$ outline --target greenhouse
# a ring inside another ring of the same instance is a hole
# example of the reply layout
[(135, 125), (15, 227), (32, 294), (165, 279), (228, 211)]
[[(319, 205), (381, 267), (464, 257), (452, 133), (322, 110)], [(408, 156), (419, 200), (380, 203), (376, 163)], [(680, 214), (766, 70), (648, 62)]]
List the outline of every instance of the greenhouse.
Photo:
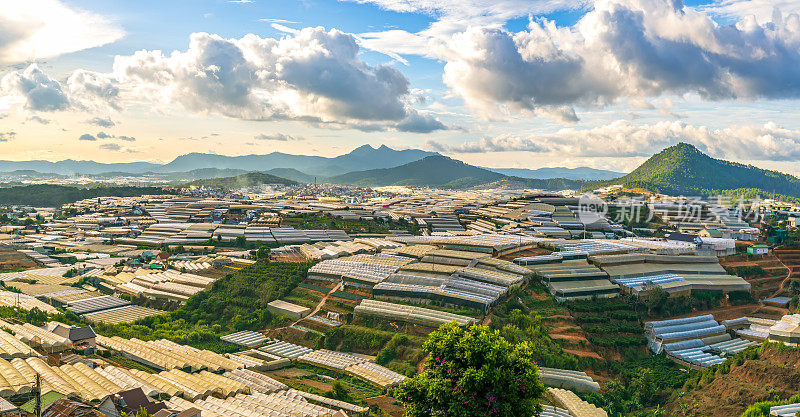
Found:
[(791, 345), (800, 345), (800, 314), (795, 314), (793, 315), (786, 315), (782, 317), (780, 321), (779, 321), (769, 329), (769, 338), (771, 341), (782, 342)]
[(421, 307), (404, 305), (391, 303), (375, 300), (365, 299), (359, 305), (355, 307), (354, 313), (358, 315), (367, 315), (385, 318), (391, 320), (398, 320), (421, 325), (436, 327), (454, 321), (460, 326), (466, 326), (477, 323), (477, 319)]
[(645, 325), (645, 334), (648, 340), (648, 345), (651, 351), (657, 354), (663, 350), (665, 344), (695, 339), (707, 339), (714, 336), (728, 336), (726, 327), (720, 324), (714, 319), (712, 315), (703, 315), (694, 317), (646, 322)]
[(559, 388), (547, 388), (547, 392), (559, 405), (565, 409), (574, 417), (606, 417), (608, 416), (607, 412), (579, 398), (574, 392)]
[(600, 385), (596, 382), (584, 372), (578, 371), (540, 367), (540, 377), (543, 384), (553, 387), (570, 389), (579, 392), (595, 392), (600, 390)]
[(365, 362), (347, 367), (344, 371), (345, 373), (366, 381), (382, 389), (386, 389), (390, 387), (394, 386), (407, 379), (407, 377), (380, 365), (370, 362)]
[(312, 349), (302, 346), (282, 341), (276, 341), (265, 346), (259, 349), (264, 352), (291, 359), (294, 359), (312, 351)]

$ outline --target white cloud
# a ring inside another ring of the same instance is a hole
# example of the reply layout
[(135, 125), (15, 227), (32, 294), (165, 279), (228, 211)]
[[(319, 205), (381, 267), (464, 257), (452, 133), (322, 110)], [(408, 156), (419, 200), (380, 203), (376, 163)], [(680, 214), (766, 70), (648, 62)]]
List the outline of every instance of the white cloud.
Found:
[(87, 123), (106, 128), (114, 127), (117, 124), (109, 117), (104, 118), (98, 117), (94, 117), (86, 121)]
[(26, 108), (33, 111), (48, 111), (65, 110), (69, 105), (69, 101), (59, 82), (51, 78), (41, 71), (36, 64), (32, 64), (24, 70), (20, 71), (13, 71), (8, 73), (0, 79), (0, 92), (5, 95), (21, 97), (24, 101)]
[(716, 16), (722, 18), (737, 20), (751, 16), (754, 16), (758, 22), (763, 23), (774, 21), (777, 13), (789, 14), (794, 13), (800, 13), (800, 4), (795, 0), (722, 0), (699, 6), (699, 9)]
[[(414, 54), (438, 59), (446, 62), (443, 78), (446, 85), (476, 113), (489, 119), (496, 119), (507, 114), (550, 115), (562, 121), (576, 121), (573, 106), (589, 109), (607, 106), (623, 98), (631, 99), (633, 104), (646, 105), (646, 99), (663, 95), (697, 94), (705, 100), (774, 98), (800, 98), (800, 20), (796, 14), (775, 14), (771, 21), (760, 24), (752, 17), (744, 17), (734, 25), (719, 25), (703, 10), (684, 6), (680, 0), (597, 0), (574, 26), (558, 27), (555, 22), (540, 18), (531, 21), (527, 30), (512, 33), (502, 27), (509, 17), (520, 16), (515, 10), (568, 8), (571, 2), (529, 2), (525, 6), (509, 0), (490, 5), (478, 0), (442, 1), (434, 0), (406, 1), (384, 0), (363, 0), (397, 12), (429, 13), (439, 19), (425, 30), (415, 33), (398, 30), (360, 34), (365, 47), (389, 54)], [(580, 7), (583, 3), (573, 2), (571, 7)], [(484, 14), (478, 13), (483, 7), (488, 11)]]
[(444, 82), (472, 107), (482, 112), (530, 110), (555, 106), (601, 107), (612, 103), (621, 97), (654, 97), (663, 94), (695, 93), (708, 100), (800, 97), (800, 25), (795, 14), (778, 23), (760, 26), (751, 19), (742, 20), (735, 26), (719, 26), (705, 14), (667, 0), (602, 0), (573, 27), (561, 28), (546, 20), (532, 21), (527, 31), (511, 33), (498, 29), (473, 29), (453, 37), (445, 54), (449, 55), (444, 74)]
[(268, 18), (261, 18), (263, 19), (259, 19), (259, 21), (271, 23), (286, 24), (296, 24), (300, 22), (282, 19)]
[(284, 141), (282, 142), (291, 141), (296, 141), (303, 140), (306, 138), (280, 133), (273, 133), (271, 134), (259, 134), (254, 136), (254, 139), (260, 140), (273, 141)]
[(0, 63), (9, 64), (44, 59), (111, 43), (121, 38), (125, 33), (110, 18), (71, 7), (58, 0), (5, 0), (0, 7)]
[(16, 137), (16, 132), (12, 131), (3, 131), (5, 132), (0, 132), (0, 142), (6, 142)]
[(113, 68), (113, 77), (134, 94), (166, 105), (179, 104), (191, 111), (221, 114), (233, 118), (253, 120), (296, 120), (323, 124), (327, 123), (353, 125), (378, 122), (382, 129), (402, 128), (398, 123), (417, 117), (417, 112), (410, 106), (409, 81), (396, 69), (387, 65), (369, 65), (358, 58), (359, 47), (354, 36), (335, 30), (326, 31), (321, 28), (306, 28), (281, 39), (262, 38), (251, 34), (239, 39), (224, 39), (216, 35), (201, 33), (191, 35), (189, 49), (166, 55), (159, 51), (139, 51), (130, 56), (116, 56)]
[(690, 125), (677, 121), (665, 121), (649, 125), (634, 125), (627, 121), (618, 121), (607, 125), (588, 129), (566, 128), (550, 134), (520, 135), (508, 134), (455, 145), (448, 145), (433, 141), (428, 142), (429, 146), (437, 151), (453, 153), (522, 152), (549, 153), (559, 157), (645, 157), (679, 142), (689, 142), (713, 156), (739, 160), (794, 161), (800, 160), (800, 130), (789, 130), (772, 123), (761, 125), (742, 125), (719, 129)]

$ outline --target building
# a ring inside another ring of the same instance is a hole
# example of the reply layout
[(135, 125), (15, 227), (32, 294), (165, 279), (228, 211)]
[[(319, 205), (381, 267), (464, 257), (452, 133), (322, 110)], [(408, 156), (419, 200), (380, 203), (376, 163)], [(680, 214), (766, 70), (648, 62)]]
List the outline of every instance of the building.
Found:
[(769, 252), (769, 247), (768, 245), (760, 244), (756, 244), (758, 245), (753, 245), (747, 248), (747, 253), (753, 255), (768, 254)]
[(42, 417), (98, 417), (102, 415), (97, 412), (91, 406), (64, 398), (61, 398), (52, 403), (51, 405), (42, 411)]
[(163, 402), (153, 402), (147, 397), (141, 388), (136, 388), (130, 390), (122, 391), (105, 397), (100, 403), (97, 408), (104, 414), (109, 417), (135, 416), (140, 409), (144, 408), (147, 412), (149, 416), (167, 408)]
[(48, 330), (53, 333), (71, 341), (76, 351), (85, 352), (93, 351), (96, 347), (96, 334), (90, 326), (83, 327), (73, 326), (69, 326), (59, 323), (51, 322), (48, 326)]

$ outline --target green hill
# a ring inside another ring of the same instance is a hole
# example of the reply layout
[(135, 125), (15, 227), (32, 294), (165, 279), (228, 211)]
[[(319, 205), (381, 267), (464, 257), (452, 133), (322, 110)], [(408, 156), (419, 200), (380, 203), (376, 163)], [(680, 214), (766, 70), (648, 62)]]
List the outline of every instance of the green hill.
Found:
[(332, 177), (327, 180), (333, 183), (360, 186), (386, 186), (395, 185), (418, 186), (429, 186), (443, 188), (456, 188), (473, 186), (503, 179), (504, 175), (470, 165), (441, 155), (427, 156), (420, 160), (396, 167), (352, 172)]
[(747, 197), (780, 195), (800, 198), (800, 179), (791, 175), (747, 165), (713, 158), (703, 153), (691, 144), (680, 143), (663, 150), (650, 158), (632, 172), (620, 178), (593, 184), (591, 188), (597, 188), (612, 185), (622, 185), (628, 189), (641, 189), (652, 192), (670, 195), (741, 195)]
[(30, 205), (40, 207), (58, 207), (62, 205), (84, 199), (109, 196), (130, 197), (152, 194), (169, 194), (160, 187), (107, 186), (103, 185), (98, 185), (87, 188), (46, 184), (33, 184), (0, 188), (0, 205)]
[(297, 184), (297, 182), (273, 175), (260, 172), (249, 172), (243, 174), (231, 177), (213, 178), (197, 180), (186, 184), (211, 188), (232, 189), (251, 187), (266, 184), (272, 184), (293, 185)]
[(329, 182), (340, 184), (360, 186), (387, 186), (394, 185), (417, 186), (428, 186), (442, 188), (462, 188), (491, 183), (496, 183), (500, 186), (511, 186), (548, 189), (575, 189), (585, 186), (587, 182), (561, 179), (547, 179), (543, 180), (514, 177), (509, 176), (474, 166), (440, 155), (434, 155), (407, 164), (392, 168), (352, 172), (329, 178)]

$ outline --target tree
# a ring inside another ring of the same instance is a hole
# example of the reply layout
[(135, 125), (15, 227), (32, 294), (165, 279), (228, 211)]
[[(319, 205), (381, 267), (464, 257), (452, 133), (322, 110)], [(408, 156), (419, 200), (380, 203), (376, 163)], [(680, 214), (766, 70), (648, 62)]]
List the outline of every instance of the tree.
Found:
[(531, 416), (540, 410), (539, 399), (544, 391), (538, 372), (538, 368), (532, 359), (533, 352), (527, 341), (512, 345), (495, 331), (483, 326), (474, 326), (466, 330), (453, 323), (443, 325), (429, 335), (422, 349), (429, 355), (420, 373), (400, 385), (395, 396), (404, 405), (407, 417), (430, 416)]
[(790, 281), (787, 288), (788, 292), (792, 295), (800, 295), (800, 281)]
[(264, 245), (259, 247), (256, 253), (256, 258), (259, 260), (269, 260), (271, 249), (268, 247)]

